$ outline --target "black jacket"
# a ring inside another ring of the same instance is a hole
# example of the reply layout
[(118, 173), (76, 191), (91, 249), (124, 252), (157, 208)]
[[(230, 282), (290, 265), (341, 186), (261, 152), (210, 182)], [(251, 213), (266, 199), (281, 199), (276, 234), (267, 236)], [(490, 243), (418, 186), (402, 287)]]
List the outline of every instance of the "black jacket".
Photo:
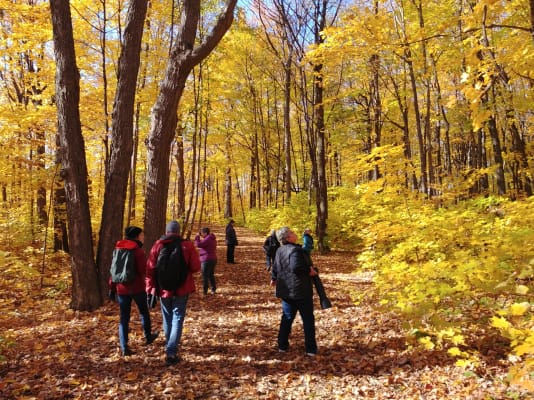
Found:
[(284, 299), (304, 299), (313, 297), (313, 286), (310, 274), (311, 260), (305, 251), (300, 245), (289, 243), (282, 246), (277, 250), (271, 274), (272, 279), (276, 281), (276, 289), (275, 291), (276, 297)]

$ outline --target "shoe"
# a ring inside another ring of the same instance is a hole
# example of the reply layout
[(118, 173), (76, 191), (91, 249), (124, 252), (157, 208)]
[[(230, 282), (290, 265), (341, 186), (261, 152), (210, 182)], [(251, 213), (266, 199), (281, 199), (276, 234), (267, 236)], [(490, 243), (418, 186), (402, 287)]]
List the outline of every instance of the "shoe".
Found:
[(174, 365), (180, 362), (180, 358), (177, 356), (167, 356), (165, 360), (166, 365), (169, 366)]
[(315, 357), (316, 355), (316, 353), (307, 352), (306, 355), (311, 357)]
[(159, 335), (159, 331), (157, 331), (155, 332), (150, 334), (146, 339), (146, 345), (149, 345), (154, 342), (154, 341)]
[(123, 356), (130, 356), (134, 354), (133, 350), (132, 352), (128, 347), (125, 348), (121, 350)]
[(278, 351), (280, 353), (286, 353), (287, 351), (287, 350), (279, 348)]

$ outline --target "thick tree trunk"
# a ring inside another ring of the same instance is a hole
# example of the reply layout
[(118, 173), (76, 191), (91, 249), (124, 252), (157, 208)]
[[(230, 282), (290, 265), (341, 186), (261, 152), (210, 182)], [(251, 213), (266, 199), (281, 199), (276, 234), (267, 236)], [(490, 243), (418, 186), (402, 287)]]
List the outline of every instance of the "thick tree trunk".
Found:
[[(324, 116), (323, 93), (322, 64), (316, 64), (314, 67), (314, 100), (313, 98), (315, 135), (317, 139), (317, 181), (318, 185), (316, 193), (316, 227), (317, 241), (319, 252), (323, 253), (328, 250), (325, 242), (326, 236), (328, 213), (326, 166), (326, 142)], [(320, 45), (324, 40), (321, 35), (326, 25), (326, 1), (322, 0), (322, 5), (317, 5), (317, 15), (315, 31), (315, 44)]]
[(113, 248), (116, 241), (122, 237), (122, 233), (127, 187), (130, 172), (133, 146), (133, 123), (135, 94), (140, 62), (141, 41), (143, 33), (143, 28), (147, 7), (147, 0), (132, 0), (129, 6), (118, 68), (118, 83), (113, 107), (112, 136), (109, 164), (107, 170), (103, 207), (97, 255), (97, 263), (102, 293), (107, 293), (109, 270)]
[(157, 99), (152, 111), (150, 132), (147, 145), (148, 149), (147, 156), (148, 169), (147, 174), (147, 187), (145, 203), (145, 245), (148, 250), (158, 236), (162, 234), (166, 223), (169, 174), (168, 162), (171, 145), (176, 133), (177, 119), (177, 108), (184, 89), (187, 78), (193, 67), (207, 57), (219, 42), (231, 25), (233, 18), (233, 13), (237, 0), (229, 0), (225, 10), (220, 16), (212, 31), (199, 46), (195, 47), (197, 29), (200, 17), (200, 2), (195, 0), (185, 0), (183, 4), (181, 25), (174, 45), (171, 51), (170, 57)]
[(50, 4), (53, 29), (54, 50), (56, 62), (56, 95), (60, 151), (62, 166), (62, 176), (65, 182), (69, 239), (71, 245), (72, 293), (71, 307), (76, 310), (91, 311), (103, 304), (99, 289), (97, 271), (95, 267), (88, 196), (87, 178), (88, 178), (83, 136), (81, 130), (79, 110), (80, 89), (79, 84), (79, 74), (76, 64), (69, 0), (51, 0)]

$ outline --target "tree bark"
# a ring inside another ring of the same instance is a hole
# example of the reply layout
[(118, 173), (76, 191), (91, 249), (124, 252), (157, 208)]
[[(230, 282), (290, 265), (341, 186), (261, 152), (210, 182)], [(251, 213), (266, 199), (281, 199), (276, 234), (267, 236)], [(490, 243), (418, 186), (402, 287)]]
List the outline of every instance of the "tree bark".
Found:
[(195, 47), (195, 43), (200, 15), (200, 2), (195, 0), (185, 0), (183, 4), (182, 15), (178, 36), (172, 49), (167, 67), (156, 102), (152, 110), (150, 131), (147, 146), (147, 189), (145, 203), (145, 245), (149, 249), (158, 236), (162, 233), (165, 225), (169, 180), (169, 173), (168, 162), (171, 145), (176, 133), (177, 119), (177, 108), (184, 89), (187, 78), (193, 67), (207, 57), (219, 42), (230, 27), (233, 20), (233, 13), (237, 0), (229, 0), (224, 11), (219, 18), (210, 34), (205, 37), (201, 44)]
[(56, 94), (58, 125), (59, 147), (62, 165), (62, 176), (65, 182), (69, 239), (71, 245), (72, 295), (71, 307), (76, 310), (91, 311), (97, 308), (102, 304), (94, 258), (87, 181), (88, 177), (84, 145), (84, 140), (82, 135), (79, 111), (80, 90), (79, 81), (80, 76), (76, 64), (73, 34), (69, 1), (65, 0), (51, 0), (50, 5), (53, 30), (53, 38), (56, 63)]
[(101, 223), (97, 255), (97, 263), (102, 293), (107, 293), (109, 273), (109, 267), (115, 242), (122, 237), (125, 203), (133, 149), (133, 123), (135, 94), (140, 62), (141, 43), (145, 18), (147, 9), (147, 0), (132, 0), (129, 5), (121, 52), (118, 65), (118, 80), (112, 115), (112, 139), (109, 163), (107, 170)]

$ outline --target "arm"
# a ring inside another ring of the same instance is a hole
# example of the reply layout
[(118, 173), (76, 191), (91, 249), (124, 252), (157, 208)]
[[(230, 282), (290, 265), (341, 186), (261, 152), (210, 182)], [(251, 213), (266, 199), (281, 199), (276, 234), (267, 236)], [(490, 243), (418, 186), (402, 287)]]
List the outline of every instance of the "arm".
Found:
[(145, 284), (147, 294), (157, 294), (157, 287), (155, 273), (155, 269), (157, 261), (157, 257), (161, 248), (162, 244), (158, 241), (154, 243), (154, 244), (150, 251), (148, 259), (146, 263), (146, 267)]

